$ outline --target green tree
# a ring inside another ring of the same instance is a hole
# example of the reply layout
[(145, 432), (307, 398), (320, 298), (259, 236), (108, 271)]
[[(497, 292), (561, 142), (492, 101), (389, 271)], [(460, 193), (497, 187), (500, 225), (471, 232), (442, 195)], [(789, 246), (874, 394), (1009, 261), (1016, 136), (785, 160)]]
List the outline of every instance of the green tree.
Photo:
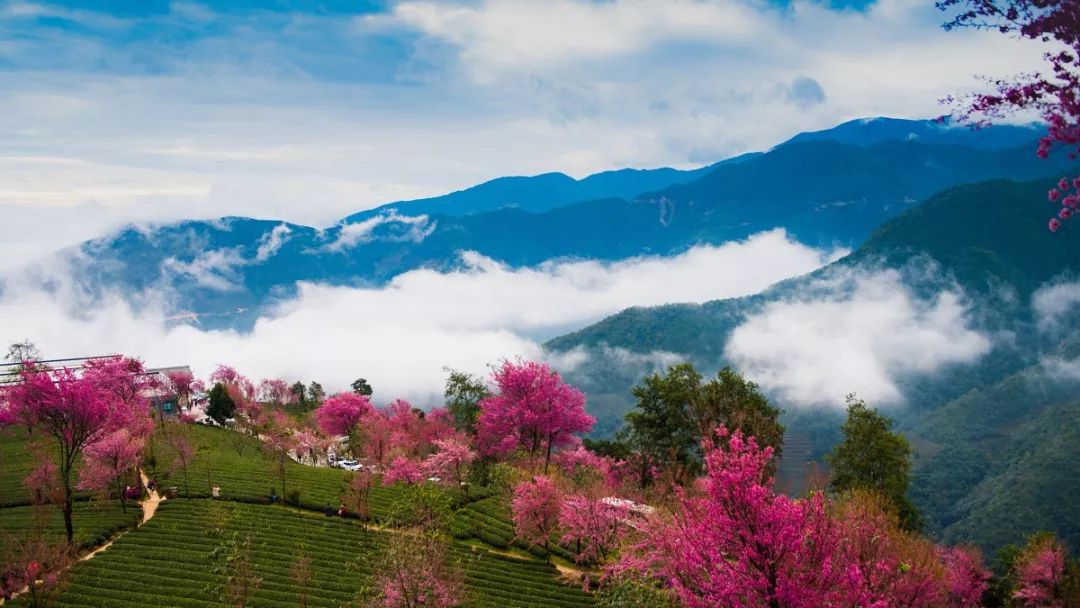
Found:
[(772, 447), (774, 455), (774, 465), (781, 455), (785, 428), (779, 421), (781, 410), (769, 403), (768, 399), (758, 391), (757, 385), (747, 380), (729, 367), (725, 367), (710, 381), (703, 386), (693, 404), (692, 412), (701, 437), (710, 437), (721, 423), (731, 430), (739, 429), (747, 436), (753, 436), (760, 447)]
[(325, 396), (324, 390), (320, 383), (312, 380), (307, 390), (308, 395), (311, 405), (317, 405), (322, 402), (322, 401)]
[(447, 369), (449, 373), (444, 392), (446, 406), (452, 417), (456, 428), (461, 431), (474, 435), (476, 431), (476, 423), (480, 410), (479, 403), (490, 394), (482, 379), (465, 372)]
[[(640, 457), (642, 484), (649, 483), (647, 470), (652, 464), (673, 470), (678, 480), (685, 474), (694, 475), (701, 467), (701, 443), (704, 438), (713, 439), (715, 430), (721, 425), (756, 438), (758, 445), (772, 447), (777, 460), (781, 453), (784, 430), (778, 419), (782, 411), (773, 405), (758, 391), (757, 386), (730, 368), (722, 369), (715, 378), (703, 384), (703, 377), (689, 362), (670, 367), (665, 375), (654, 374), (645, 378), (633, 391), (638, 403), (636, 409), (626, 416), (627, 424), (619, 439)], [(621, 449), (614, 445), (598, 446), (602, 449)]]
[(373, 393), (373, 389), (366, 379), (362, 378), (359, 378), (350, 385), (354, 393), (365, 396), (371, 396)]
[(303, 383), (304, 382), (297, 381), (290, 387), (290, 391), (297, 399), (297, 404), (303, 408), (307, 405), (308, 398), (307, 389)]
[(831, 466), (830, 487), (834, 492), (846, 492), (857, 489), (864, 489), (878, 492), (892, 503), (903, 527), (908, 530), (918, 530), (922, 524), (920, 515), (906, 495), (910, 484), (913, 449), (904, 435), (898, 432), (892, 432), (893, 421), (881, 414), (853, 395), (848, 395), (846, 400), (848, 417), (842, 427), (843, 439), (826, 458)]
[(235, 417), (236, 406), (235, 403), (229, 395), (224, 385), (220, 383), (216, 383), (209, 392), (209, 403), (206, 412), (208, 416), (220, 425), (224, 425), (225, 420)]
[(641, 458), (641, 485), (648, 485), (651, 481), (648, 471), (653, 464), (673, 472), (678, 480), (684, 475), (695, 473), (700, 466), (699, 435), (693, 421), (692, 408), (700, 387), (702, 377), (690, 363), (670, 367), (665, 375), (653, 374), (643, 379), (642, 383), (632, 389), (632, 393), (637, 400), (636, 409), (626, 415), (627, 424), (621, 436)]

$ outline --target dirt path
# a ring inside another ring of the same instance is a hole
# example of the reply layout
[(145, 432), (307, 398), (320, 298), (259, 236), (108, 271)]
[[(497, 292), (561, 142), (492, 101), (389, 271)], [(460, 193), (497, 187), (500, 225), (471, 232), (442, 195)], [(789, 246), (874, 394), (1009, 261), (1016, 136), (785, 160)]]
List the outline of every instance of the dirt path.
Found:
[[(158, 506), (165, 498), (160, 497), (157, 491), (148, 491), (149, 498), (139, 502), (143, 513), (143, 518), (139, 525), (140, 526), (150, 520), (156, 512)], [(78, 561), (87, 561), (109, 548), (114, 542), (131, 530), (129, 529), (120, 532), (107, 542), (84, 555), (79, 558)], [(146, 486), (149, 480), (145, 472), (140, 469), (139, 472), (143, 485)], [(14, 594), (12, 600), (27, 592), (30, 589), (27, 587)], [(0, 607), (6, 603), (4, 599), (0, 597)]]
[[(143, 518), (142, 523), (145, 523), (153, 517), (161, 501), (166, 499), (160, 497), (156, 489), (152, 490), (147, 489), (149, 497), (140, 502), (143, 513)], [(148, 487), (149, 478), (141, 468), (139, 472), (144, 487)]]

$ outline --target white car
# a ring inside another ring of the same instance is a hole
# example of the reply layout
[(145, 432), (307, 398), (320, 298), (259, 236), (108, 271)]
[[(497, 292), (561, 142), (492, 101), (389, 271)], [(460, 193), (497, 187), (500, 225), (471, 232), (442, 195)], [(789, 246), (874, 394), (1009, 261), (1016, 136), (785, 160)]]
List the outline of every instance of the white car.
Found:
[(337, 461), (336, 466), (339, 468), (351, 471), (358, 471), (362, 466), (357, 461), (353, 460), (344, 459)]

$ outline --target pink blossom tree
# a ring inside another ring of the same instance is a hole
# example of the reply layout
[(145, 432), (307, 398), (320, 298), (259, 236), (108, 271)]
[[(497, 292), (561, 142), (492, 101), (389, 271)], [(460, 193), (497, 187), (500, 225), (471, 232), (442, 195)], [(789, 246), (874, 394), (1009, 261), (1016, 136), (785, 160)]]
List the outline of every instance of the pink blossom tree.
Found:
[(514, 487), (511, 508), (512, 519), (516, 538), (532, 546), (538, 546), (547, 549), (558, 524), (562, 499), (561, 493), (549, 477), (537, 475), (532, 480), (523, 482)]
[(297, 401), (298, 396), (291, 391), (291, 387), (286, 381), (279, 379), (264, 379), (259, 383), (258, 392), (259, 399), (266, 403), (279, 406), (293, 403)]
[(126, 497), (123, 488), (123, 481), (138, 465), (146, 439), (134, 436), (124, 427), (114, 431), (86, 447), (83, 466), (80, 471), (78, 489), (108, 492), (113, 489), (120, 497), (122, 509), (126, 514)]
[(355, 441), (349, 440), (356, 446), (353, 451), (362, 452), (367, 461), (380, 466), (386, 465), (391, 456), (391, 423), (383, 411), (374, 410), (369, 414), (364, 416), (356, 431)]
[(190, 497), (189, 476), (189, 470), (196, 452), (189, 439), (183, 426), (177, 423), (177, 428), (171, 433), (166, 434), (167, 441), (174, 454), (174, 459), (172, 465), (174, 470), (179, 469), (183, 475), (185, 496)]
[(350, 392), (344, 392), (333, 395), (325, 400), (315, 412), (315, 418), (322, 432), (329, 436), (337, 436), (348, 435), (353, 432), (362, 419), (375, 413), (374, 409), (367, 397)]
[(62, 508), (68, 543), (73, 541), (72, 513), (75, 469), (86, 449), (118, 429), (125, 428), (134, 436), (146, 437), (153, 423), (147, 408), (147, 401), (140, 391), (144, 385), (139, 378), (139, 366), (96, 363), (88, 367), (81, 377), (69, 369), (52, 370), (41, 367), (30, 367), (21, 372), (22, 381), (10, 390), (0, 420), (17, 422), (42, 433), (54, 442), (59, 456), (57, 465), (63, 496)]
[(0, 538), (0, 599), (7, 601), (19, 594), (26, 600), (26, 605), (36, 608), (45, 608), (50, 605), (64, 585), (66, 571), (75, 560), (74, 552), (70, 545), (52, 542), (39, 530), (34, 530), (29, 534), (22, 534), (9, 538)]
[(619, 543), (625, 528), (623, 521), (628, 516), (628, 509), (617, 502), (591, 499), (581, 495), (573, 495), (564, 500), (559, 510), (558, 525), (562, 533), (560, 543), (573, 553), (575, 562), (586, 565), (596, 565), (606, 558)]
[(383, 477), (383, 484), (388, 486), (397, 483), (415, 484), (424, 481), (425, 475), (421, 468), (420, 464), (414, 460), (405, 456), (398, 456), (393, 459), (389, 468)]
[(296, 448), (298, 457), (302, 462), (305, 454), (313, 465), (315, 465), (319, 456), (325, 454), (332, 445), (332, 441), (312, 430), (304, 428), (297, 431), (295, 435), (297, 446)]
[(1034, 536), (1019, 556), (1014, 566), (1017, 578), (1017, 588), (1013, 597), (1024, 608), (1065, 608), (1076, 604), (1069, 603), (1069, 599), (1080, 600), (1078, 597), (1069, 598), (1070, 594), (1066, 584), (1066, 551), (1063, 545), (1051, 535), (1045, 534)]
[(464, 598), (463, 577), (459, 568), (450, 558), (450, 542), (440, 534), (425, 530), (408, 530), (391, 535), (382, 556), (375, 568), (375, 588), (380, 594), (374, 604), (380, 608), (450, 608), (460, 605)]
[(297, 441), (294, 435), (294, 430), (290, 419), (283, 412), (275, 411), (271, 416), (263, 434), (263, 449), (270, 459), (273, 471), (280, 478), (282, 497), (287, 496), (286, 481), (286, 474), (290, 458), (289, 454), (297, 448)]
[(36, 505), (57, 501), (58, 493), (61, 489), (58, 468), (48, 455), (41, 453), (36, 454), (39, 465), (30, 472), (22, 483), (30, 491), (32, 498), (32, 502)]
[(577, 389), (564, 383), (558, 374), (544, 364), (526, 361), (517, 363), (507, 361), (492, 375), (499, 392), (481, 401), (478, 423), (478, 442), (485, 454), (491, 455), (504, 454), (520, 448), (533, 457), (543, 456), (545, 473), (555, 450), (576, 444), (579, 435), (590, 431), (596, 420), (585, 412), (585, 396)]
[(468, 497), (468, 487), (465, 481), (468, 474), (470, 465), (476, 460), (477, 454), (468, 444), (460, 439), (449, 438), (435, 440), (434, 444), (439, 450), (428, 457), (422, 462), (422, 469), (427, 476), (439, 478), (442, 483), (461, 488)]
[(169, 387), (176, 395), (180, 406), (190, 410), (192, 396), (197, 387), (196, 380), (191, 372), (181, 370), (167, 373), (167, 380)]
[[(798, 501), (772, 491), (764, 475), (772, 458), (772, 448), (759, 449), (755, 441), (736, 431), (727, 442), (705, 446), (706, 477), (702, 480), (700, 497), (678, 492), (681, 497), (672, 517), (655, 516), (640, 524), (640, 537), (630, 544), (620, 560), (619, 570), (644, 572), (667, 584), (687, 608), (726, 606), (734, 608), (769, 607), (806, 608), (829, 605), (840, 583), (841, 566), (828, 558), (835, 552), (835, 537), (830, 536), (824, 501), (818, 494), (813, 500)], [(728, 434), (720, 427), (721, 440)]]
[(982, 598), (987, 588), (991, 574), (983, 564), (982, 557), (976, 548), (954, 547), (941, 550), (941, 555), (946, 571), (946, 581), (947, 589), (950, 600), (950, 608), (977, 608), (982, 605)]
[[(958, 115), (961, 121), (978, 127), (1024, 110), (1038, 112), (1047, 126), (1047, 133), (1040, 141), (1037, 154), (1045, 159), (1055, 147), (1064, 147), (1071, 158), (1076, 158), (1080, 147), (1080, 97), (1076, 93), (1080, 88), (1080, 4), (1072, 0), (938, 0), (937, 5), (942, 10), (953, 12), (952, 17), (945, 25), (946, 30), (967, 27), (1000, 31), (1004, 34), (1050, 44), (1050, 49), (1043, 55), (1049, 70), (993, 81), (994, 92), (973, 95), (960, 100), (950, 98), (945, 101), (958, 105)], [(1049, 192), (1050, 201), (1063, 203), (1058, 216), (1050, 220), (1049, 227), (1052, 232), (1060, 228), (1060, 220), (1070, 218), (1080, 201), (1077, 194), (1067, 195), (1067, 186), (1080, 181), (1080, 177), (1071, 180), (1063, 177), (1058, 188)]]

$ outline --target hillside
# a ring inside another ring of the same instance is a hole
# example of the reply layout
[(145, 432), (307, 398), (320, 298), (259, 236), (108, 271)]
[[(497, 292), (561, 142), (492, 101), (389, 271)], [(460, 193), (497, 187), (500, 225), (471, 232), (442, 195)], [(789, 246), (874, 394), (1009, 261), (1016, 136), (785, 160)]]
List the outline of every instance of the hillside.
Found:
[[(913, 497), (927, 513), (930, 527), (951, 542), (972, 541), (991, 549), (1017, 540), (1033, 528), (1050, 528), (1074, 542), (1080, 542), (1079, 514), (1068, 500), (1049, 500), (1069, 495), (1075, 479), (1076, 378), (1041, 367), (1040, 357), (1065, 356), (1060, 336), (1041, 332), (1031, 302), (1035, 290), (1060, 276), (1073, 277), (1079, 269), (1074, 258), (1080, 235), (1071, 224), (1055, 235), (1045, 229), (1045, 193), (1052, 179), (1029, 182), (996, 181), (958, 187), (942, 193), (882, 226), (854, 253), (810, 275), (784, 282), (752, 297), (688, 305), (629, 309), (577, 332), (550, 341), (546, 347), (558, 353), (580, 348), (590, 355), (586, 363), (567, 374), (589, 392), (602, 433), (613, 432), (630, 406), (629, 387), (654, 366), (646, 363), (649, 353), (668, 352), (711, 371), (731, 362), (725, 350), (732, 331), (772, 304), (835, 296), (836, 279), (885, 270), (897, 271), (912, 294), (928, 299), (945, 289), (959, 288), (969, 301), (971, 326), (994, 338), (992, 350), (972, 363), (952, 365), (935, 374), (912, 374), (897, 378), (906, 402), (887, 408), (914, 440), (920, 456)], [(786, 412), (788, 431), (813, 435), (812, 454), (819, 458), (835, 440), (839, 413), (834, 409), (801, 408), (773, 395)], [(636, 353), (639, 363), (631, 366), (620, 352)], [(1046, 511), (1046, 504), (1057, 504), (1063, 512)]]
[(1034, 156), (1029, 145), (1005, 149), (980, 149), (969, 146), (890, 140), (864, 146), (827, 140), (788, 143), (767, 153), (718, 165), (694, 180), (626, 198), (607, 198), (570, 203), (535, 213), (520, 205), (464, 215), (402, 215), (403, 211), (392, 211), (324, 229), (242, 218), (226, 218), (212, 222), (185, 222), (153, 229), (133, 228), (84, 245), (73, 263), (91, 289), (142, 293), (148, 289), (168, 291), (177, 313), (191, 312), (205, 326), (245, 328), (270, 306), (295, 294), (297, 280), (347, 286), (379, 284), (414, 268), (462, 269), (461, 251), (474, 251), (519, 268), (558, 258), (617, 260), (645, 254), (669, 255), (697, 245), (722, 243), (781, 226), (801, 242), (815, 245), (858, 244), (886, 220), (912, 207), (914, 202), (953, 185), (999, 177), (1027, 179), (1043, 174), (1052, 166)]

